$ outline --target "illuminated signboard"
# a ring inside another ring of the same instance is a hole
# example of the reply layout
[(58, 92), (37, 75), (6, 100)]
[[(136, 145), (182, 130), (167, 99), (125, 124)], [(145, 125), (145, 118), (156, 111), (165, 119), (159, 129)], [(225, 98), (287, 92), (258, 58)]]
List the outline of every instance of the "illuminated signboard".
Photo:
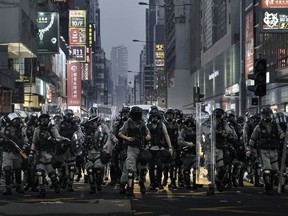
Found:
[(84, 28), (69, 28), (69, 40), (70, 44), (86, 44), (86, 29)]
[(165, 59), (164, 61), (165, 56), (164, 51), (164, 45), (162, 44), (156, 44), (155, 49), (155, 63), (156, 67), (164, 67)]
[(261, 7), (264, 9), (270, 8), (268, 9), (275, 8), (288, 8), (288, 0), (262, 0)]
[(287, 33), (288, 31), (288, 10), (287, 12), (288, 4), (288, 0), (262, 0), (261, 5), (262, 10), (261, 13), (261, 28), (262, 32), (271, 33)]
[(69, 60), (73, 62), (77, 61), (80, 62), (85, 62), (86, 60), (86, 46), (80, 46), (82, 45), (75, 46), (77, 45), (71, 45), (70, 47), (70, 51), (71, 51)]
[(95, 36), (94, 31), (95, 33), (95, 28), (93, 23), (89, 23), (87, 29), (87, 45), (90, 49), (91, 47), (94, 52), (95, 38), (94, 38)]
[(81, 64), (79, 63), (74, 63), (70, 64), (71, 63), (67, 64), (67, 105), (70, 106), (81, 106), (81, 96), (82, 92), (81, 83)]
[(69, 27), (72, 28), (86, 28), (86, 10), (69, 10)]
[(51, 53), (56, 54), (54, 53), (59, 53), (59, 14), (54, 12), (38, 12), (37, 23), (39, 40), (38, 41), (38, 52), (41, 53)]

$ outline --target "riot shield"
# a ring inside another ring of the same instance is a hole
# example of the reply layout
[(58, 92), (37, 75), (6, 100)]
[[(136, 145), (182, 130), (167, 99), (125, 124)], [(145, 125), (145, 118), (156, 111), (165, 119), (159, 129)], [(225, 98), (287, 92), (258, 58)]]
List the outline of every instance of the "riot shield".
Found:
[(214, 184), (215, 180), (215, 120), (214, 115), (212, 115), (215, 105), (214, 101), (206, 103), (196, 103), (196, 117), (195, 115), (196, 123), (196, 184), (200, 184), (207, 185)]
[(81, 130), (76, 130), (78, 131), (75, 131), (72, 137), (71, 142), (71, 151), (77, 156), (81, 155), (82, 153), (82, 148), (84, 141), (84, 135)]

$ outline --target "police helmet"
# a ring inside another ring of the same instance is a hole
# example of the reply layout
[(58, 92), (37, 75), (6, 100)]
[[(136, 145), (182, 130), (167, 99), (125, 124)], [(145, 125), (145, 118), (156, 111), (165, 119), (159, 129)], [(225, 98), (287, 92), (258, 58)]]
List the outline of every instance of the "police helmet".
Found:
[(125, 113), (129, 113), (130, 111), (130, 107), (126, 106), (122, 107), (122, 109), (120, 111), (121, 114)]
[(129, 114), (132, 120), (140, 121), (142, 118), (142, 110), (141, 108), (137, 106), (133, 106), (130, 111)]
[(224, 116), (224, 112), (225, 113), (223, 109), (219, 108), (217, 108), (213, 111), (213, 115), (214, 114), (216, 118), (220, 118)]
[(38, 113), (36, 112), (34, 112), (30, 114), (29, 118), (27, 123), (31, 125), (38, 125), (39, 124), (38, 117)]
[(226, 113), (227, 117), (230, 118), (235, 118), (236, 116), (234, 111), (232, 110), (227, 110)]
[(194, 120), (193, 116), (189, 115), (190, 116), (186, 116), (184, 122), (184, 124), (188, 127), (195, 127), (196, 125), (195, 118)]
[(122, 120), (126, 121), (128, 118), (129, 117), (130, 107), (125, 106), (125, 107), (122, 108), (119, 113), (120, 113), (120, 116)]
[(242, 124), (246, 121), (245, 120), (243, 116), (238, 116), (237, 118), (237, 122), (238, 124)]
[(90, 119), (94, 118), (99, 117), (99, 111), (97, 107), (90, 107), (88, 110), (88, 118)]
[(148, 113), (149, 117), (148, 115), (148, 120), (153, 122), (156, 123), (160, 118), (159, 111), (157, 107), (155, 106), (151, 106)]
[(73, 110), (69, 109), (65, 109), (63, 113), (64, 119), (69, 122), (71, 122), (73, 120), (74, 114)]
[(182, 119), (184, 115), (182, 110), (176, 109), (175, 110), (175, 118), (180, 119)]
[(167, 109), (165, 112), (165, 118), (168, 122), (172, 122), (175, 117), (175, 113), (174, 109)]
[(78, 116), (74, 116), (72, 121), (76, 124), (79, 125), (81, 121), (80, 117)]
[(261, 110), (261, 119), (265, 121), (266, 122), (271, 122), (273, 117), (273, 113), (271, 108), (269, 107), (263, 107)]
[(62, 116), (63, 115), (57, 114), (53, 116), (53, 120), (57, 123), (59, 123), (63, 120)]
[(49, 123), (50, 116), (48, 112), (46, 111), (41, 111), (39, 114), (38, 118), (40, 123), (40, 126), (43, 127), (48, 127)]
[(10, 122), (12, 126), (16, 128), (20, 128), (22, 121), (20, 114), (16, 112), (15, 112), (8, 114), (8, 117)]

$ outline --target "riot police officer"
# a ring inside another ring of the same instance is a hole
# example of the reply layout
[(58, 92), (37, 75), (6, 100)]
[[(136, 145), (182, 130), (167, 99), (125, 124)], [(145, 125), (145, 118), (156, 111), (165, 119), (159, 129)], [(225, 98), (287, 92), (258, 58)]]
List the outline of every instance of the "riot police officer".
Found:
[(184, 121), (185, 125), (185, 126), (181, 131), (179, 135), (178, 141), (182, 151), (182, 155), (181, 159), (183, 162), (183, 166), (185, 185), (187, 189), (191, 189), (191, 181), (190, 172), (193, 167), (193, 189), (197, 189), (199, 187), (204, 186), (196, 184), (196, 128), (195, 119), (191, 116), (187, 116)]
[[(142, 109), (137, 106), (133, 106), (130, 111), (129, 118), (123, 125), (120, 129), (118, 134), (120, 138), (122, 138), (127, 144), (127, 156), (122, 174), (120, 181), (120, 187), (123, 192), (127, 183), (127, 194), (131, 197), (134, 193), (134, 176), (137, 171), (137, 163), (141, 149), (142, 149), (145, 140), (147, 141), (151, 139), (149, 130), (145, 124), (142, 120)], [(146, 189), (144, 183), (146, 173), (146, 169), (140, 169), (140, 179), (139, 184), (141, 193), (145, 193)]]
[[(31, 191), (35, 191), (36, 192), (38, 191), (37, 186), (37, 177), (35, 171), (36, 167), (33, 165), (32, 164), (33, 167), (28, 166), (23, 167), (24, 175), (24, 182), (26, 182), (26, 183), (23, 189), (26, 191), (30, 189), (31, 187)], [(29, 155), (31, 147), (33, 136), (35, 130), (39, 125), (38, 117), (38, 113), (34, 112), (32, 113), (31, 113), (26, 124), (26, 128), (25, 132), (28, 139), (29, 144), (30, 144), (29, 148), (27, 148), (25, 153), (28, 155)]]
[(107, 125), (105, 124), (103, 119), (99, 115), (99, 111), (97, 107), (90, 107), (88, 110), (88, 116), (89, 120), (85, 124), (84, 128), (85, 132), (85, 141), (83, 145), (87, 152), (85, 168), (87, 172), (88, 176), (88, 180), (90, 185), (90, 194), (95, 194), (97, 188), (97, 191), (102, 191), (102, 184), (104, 172), (104, 164), (106, 164), (110, 158), (108, 158), (108, 153), (104, 149), (108, 142), (113, 138)]
[(151, 186), (150, 184), (150, 190), (155, 190), (157, 186), (159, 189), (163, 189), (162, 180), (162, 174), (164, 162), (170, 159), (171, 154), (172, 155), (173, 151), (170, 138), (165, 124), (161, 120), (159, 113), (158, 107), (151, 107), (149, 111), (149, 116), (147, 126), (149, 130), (151, 135), (151, 139), (148, 147), (152, 155), (152, 157), (149, 163), (149, 174)]
[[(218, 190), (220, 192), (224, 191), (224, 178), (226, 174), (226, 168), (224, 162), (224, 155), (223, 150), (225, 146), (227, 137), (228, 137), (234, 134), (224, 118), (224, 110), (220, 108), (216, 108), (213, 112), (214, 117), (215, 115), (216, 123), (216, 143), (215, 154), (215, 158), (216, 178), (215, 182)], [(210, 185), (209, 186), (209, 190), (206, 195), (213, 195), (214, 193), (214, 185), (212, 184)], [(214, 173), (208, 173), (208, 175), (212, 175)], [(211, 170), (210, 168), (207, 170)]]
[(65, 109), (63, 114), (64, 118), (64, 120), (60, 123), (59, 128), (59, 134), (63, 137), (67, 138), (67, 141), (62, 142), (62, 148), (61, 148), (63, 155), (64, 159), (64, 163), (59, 170), (60, 172), (60, 178), (62, 189), (66, 189), (66, 184), (68, 184), (68, 191), (70, 192), (74, 192), (73, 184), (75, 172), (76, 172), (76, 155), (71, 145), (73, 144), (71, 142), (73, 134), (81, 128), (75, 123), (74, 118), (74, 114), (73, 110), (69, 109)]
[(40, 190), (38, 196), (39, 197), (46, 197), (45, 184), (45, 179), (47, 175), (51, 180), (53, 189), (56, 193), (60, 192), (59, 180), (55, 170), (52, 164), (51, 160), (56, 151), (56, 147), (61, 141), (61, 137), (58, 131), (54, 126), (50, 124), (50, 116), (47, 111), (42, 111), (39, 115), (38, 119), (39, 121), (39, 126), (35, 130), (33, 136), (32, 142), (31, 149), (29, 156), (32, 161), (36, 156), (36, 174), (38, 178), (38, 182)]
[(285, 137), (285, 135), (278, 124), (274, 121), (272, 121), (273, 113), (270, 107), (264, 107), (261, 111), (261, 121), (255, 128), (252, 134), (247, 148), (246, 155), (249, 157), (254, 146), (258, 141), (259, 156), (261, 160), (263, 173), (263, 178), (265, 186), (265, 191), (267, 195), (273, 194), (274, 181), (279, 172), (278, 155), (279, 141)]
[[(178, 142), (179, 130), (179, 126), (176, 121), (175, 117), (175, 110), (173, 109), (167, 109), (165, 113), (165, 120), (164, 122), (167, 128), (167, 131), (171, 141), (171, 143), (173, 150), (173, 154), (167, 166), (167, 167), (168, 168), (164, 167), (164, 172), (163, 187), (167, 181), (168, 177), (168, 172), (170, 175), (171, 182), (168, 188), (175, 189), (177, 188), (176, 181), (177, 177), (177, 173), (179, 173), (182, 162), (180, 159), (180, 155), (181, 151)], [(166, 171), (165, 168), (169, 170)]]
[(12, 193), (11, 188), (13, 171), (15, 175), (16, 187), (16, 192), (23, 193), (23, 190), (21, 185), (22, 181), (21, 177), (22, 173), (21, 167), (23, 162), (21, 158), (17, 149), (10, 142), (14, 142), (22, 149), (29, 147), (27, 137), (22, 127), (23, 123), (21, 117), (18, 113), (14, 112), (8, 115), (9, 125), (3, 128), (1, 132), (3, 135), (4, 140), (3, 143), (3, 156), (2, 167), (5, 178), (5, 190), (2, 195), (11, 195)]
[(118, 141), (115, 145), (112, 151), (112, 153), (110, 165), (110, 170), (111, 182), (112, 184), (119, 183), (120, 183), (120, 180), (123, 170), (124, 163), (126, 159), (127, 155), (127, 147), (126, 143), (123, 142), (123, 139), (118, 136), (119, 130), (128, 119), (129, 117), (130, 108), (126, 106), (125, 106), (119, 111), (119, 116), (113, 125), (113, 134), (117, 137)]

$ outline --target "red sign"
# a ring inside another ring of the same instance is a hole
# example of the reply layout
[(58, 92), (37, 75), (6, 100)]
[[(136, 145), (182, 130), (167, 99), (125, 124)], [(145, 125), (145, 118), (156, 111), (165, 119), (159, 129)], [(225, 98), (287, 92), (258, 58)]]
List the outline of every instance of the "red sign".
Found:
[(86, 44), (86, 29), (84, 28), (69, 28), (69, 40), (70, 44), (76, 44), (74, 45), (82, 44)]
[(249, 72), (253, 70), (254, 60), (254, 35), (253, 16), (253, 10), (252, 10), (246, 14), (245, 19), (245, 75), (246, 79)]
[(67, 105), (70, 106), (81, 106), (82, 102), (81, 93), (82, 93), (81, 84), (81, 64), (79, 63), (70, 63), (68, 64), (67, 65)]
[(288, 8), (288, 0), (262, 0), (261, 5), (261, 7), (266, 9), (269, 8), (269, 9), (272, 8)]

